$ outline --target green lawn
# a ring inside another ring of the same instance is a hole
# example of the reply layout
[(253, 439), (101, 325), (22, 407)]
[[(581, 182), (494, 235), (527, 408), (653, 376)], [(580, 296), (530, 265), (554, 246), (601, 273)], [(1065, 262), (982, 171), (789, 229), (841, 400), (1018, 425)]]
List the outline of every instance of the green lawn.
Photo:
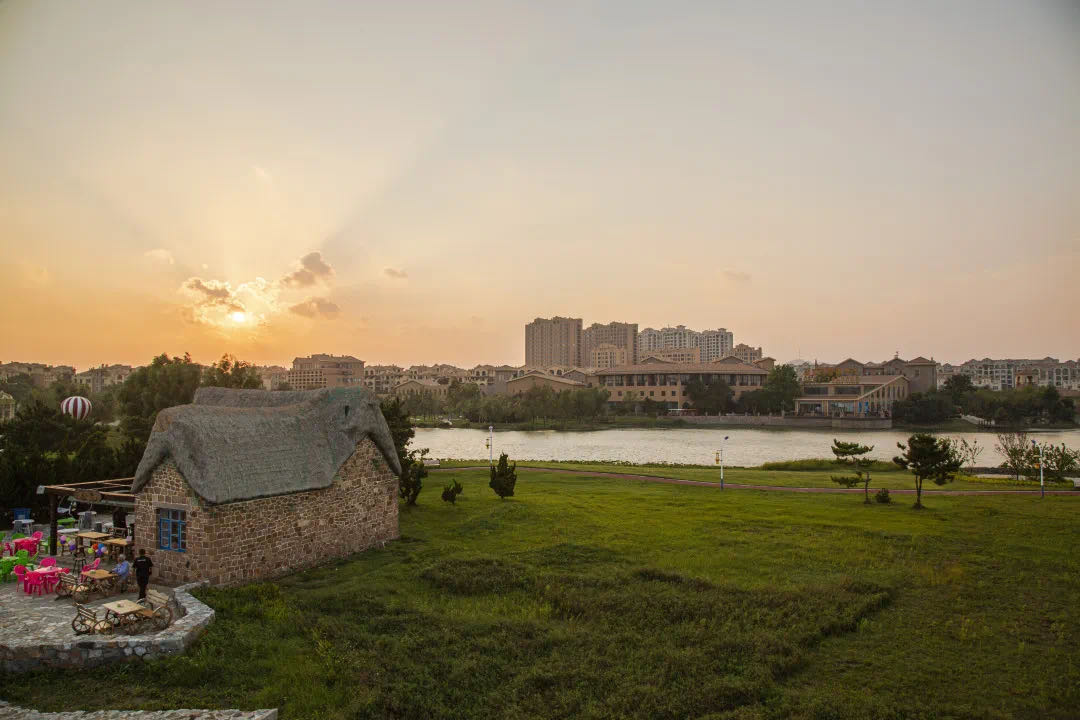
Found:
[(127, 707), (282, 707), (282, 718), (410, 717), (541, 718), (559, 717), (722, 718), (1075, 718), (1080, 707), (1080, 497), (929, 497), (926, 511), (914, 511), (907, 495), (888, 505), (863, 505), (860, 497), (738, 491), (535, 472), (520, 475), (516, 497), (500, 502), (486, 486), (485, 471), (453, 472), (466, 488), (455, 507), (438, 500), (439, 488), (452, 474), (430, 475), (418, 507), (401, 510), (402, 540), (341, 563), (271, 583), (201, 594), (219, 613), (205, 638), (186, 657), (82, 672), (48, 672), (0, 679), (0, 698), (45, 710)]
[[(525, 473), (527, 468), (547, 468), (585, 470), (606, 473), (623, 473), (649, 475), (671, 478), (720, 483), (719, 466), (678, 466), (662, 464), (631, 465), (616, 463), (523, 461), (519, 465)], [(724, 472), (725, 481), (730, 483), (790, 487), (818, 487), (837, 488), (842, 487), (831, 480), (831, 475), (851, 475), (851, 470), (840, 467), (829, 471), (813, 470), (765, 470), (758, 468), (728, 468)], [(1039, 490), (1038, 482), (1014, 481), (1009, 475), (989, 479), (962, 476), (941, 487), (929, 481), (924, 484), (924, 495), (940, 490), (1009, 490), (1016, 489)], [(871, 494), (878, 488), (914, 490), (914, 481), (910, 472), (894, 469), (886, 471), (874, 471), (872, 475)], [(473, 461), (453, 460), (443, 462), (441, 467), (474, 467), (487, 464), (487, 458)], [(1071, 490), (1073, 485), (1048, 483), (1046, 489)], [(442, 476), (437, 473), (433, 476), (439, 483)]]

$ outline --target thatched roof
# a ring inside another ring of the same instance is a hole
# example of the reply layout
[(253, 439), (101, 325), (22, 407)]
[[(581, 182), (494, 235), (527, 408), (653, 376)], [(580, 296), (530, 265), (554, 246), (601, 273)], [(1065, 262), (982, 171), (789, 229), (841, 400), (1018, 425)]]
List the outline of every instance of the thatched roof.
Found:
[(206, 503), (217, 504), (326, 488), (365, 436), (373, 441), (392, 470), (400, 475), (400, 466), (392, 438), (375, 395), (360, 388), (340, 388), (305, 391), (236, 390), (221, 388), (202, 388), (197, 391), (193, 403), (160, 411), (131, 488), (136, 493), (148, 482), (154, 469), (167, 458), (173, 459), (190, 486)]

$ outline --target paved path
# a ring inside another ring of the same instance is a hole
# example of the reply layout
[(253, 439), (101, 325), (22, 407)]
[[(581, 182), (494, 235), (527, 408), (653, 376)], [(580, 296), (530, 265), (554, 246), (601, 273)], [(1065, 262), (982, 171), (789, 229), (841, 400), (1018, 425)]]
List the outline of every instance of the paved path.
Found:
[[(721, 487), (720, 482), (698, 481), (652, 475), (558, 468), (549, 468), (518, 465), (518, 471), (584, 475), (672, 484), (714, 487)], [(728, 489), (807, 493), (864, 493), (863, 488), (821, 487), (796, 487), (748, 484), (725, 482), (724, 487)], [(923, 489), (923, 495), (968, 495), (972, 496), (995, 495), (1038, 495), (1040, 490), (933, 490)], [(490, 466), (465, 466), (449, 468), (429, 468), (433, 472), (446, 472), (456, 470), (486, 470)], [(1078, 490), (1046, 490), (1046, 495), (1067, 495), (1080, 496)], [(890, 489), (889, 494), (917, 494), (914, 489)]]
[(249, 711), (231, 710), (197, 710), (191, 709), (156, 711), (131, 711), (109, 710), (44, 713), (29, 709), (19, 707), (0, 701), (0, 720), (274, 720), (278, 717), (276, 709), (269, 709)]

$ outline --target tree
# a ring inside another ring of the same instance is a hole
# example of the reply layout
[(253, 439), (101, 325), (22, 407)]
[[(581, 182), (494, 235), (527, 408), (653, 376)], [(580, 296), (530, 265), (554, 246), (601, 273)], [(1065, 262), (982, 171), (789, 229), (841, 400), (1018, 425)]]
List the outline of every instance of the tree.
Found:
[(999, 454), (1005, 457), (1004, 466), (1012, 470), (1017, 481), (1021, 475), (1027, 474), (1028, 469), (1033, 465), (1032, 452), (1026, 433), (1021, 432), (998, 433), (995, 448)]
[(506, 453), (501, 453), (497, 466), (490, 469), (490, 480), (489, 485), (502, 500), (508, 497), (513, 496), (516, 483), (516, 462), (510, 466), (508, 463), (508, 457)]
[(983, 449), (979, 444), (977, 439), (972, 439), (969, 443), (968, 439), (960, 438), (952, 444), (961, 459), (963, 466), (969, 467), (969, 471), (973, 471), (976, 462)]
[(910, 436), (907, 445), (898, 442), (897, 447), (902, 451), (902, 455), (894, 457), (893, 462), (902, 468), (910, 470), (915, 478), (917, 497), (914, 507), (922, 510), (921, 495), (924, 480), (931, 479), (938, 485), (943, 485), (953, 480), (961, 465), (961, 461), (948, 438), (938, 438), (928, 433), (917, 433)]
[(1080, 468), (1080, 452), (1070, 449), (1063, 443), (1059, 445), (1053, 445), (1049, 443), (1044, 443), (1040, 445), (1042, 452), (1042, 463), (1046, 479), (1057, 482), (1065, 482), (1067, 474), (1076, 473)]
[(452, 504), (456, 504), (456, 497), (463, 492), (463, 487), (455, 478), (443, 488), (442, 499)]
[(957, 373), (953, 375), (946, 380), (942, 387), (943, 391), (950, 395), (954, 403), (958, 405), (962, 403), (966, 395), (975, 389), (970, 375)]
[(706, 384), (698, 377), (694, 377), (686, 386), (686, 392), (695, 408), (701, 412), (716, 414), (729, 411), (732, 406), (732, 400), (734, 393), (725, 381), (719, 378), (714, 379)]
[(399, 479), (399, 492), (401, 499), (405, 500), (407, 505), (414, 506), (423, 486), (423, 479), (429, 475), (424, 459), (430, 450), (424, 449), (410, 451), (407, 456), (408, 466), (403, 465), (403, 472)]
[(914, 425), (931, 425), (943, 422), (955, 415), (955, 407), (949, 394), (933, 390), (923, 393), (917, 392), (912, 394), (907, 398), (893, 402), (892, 417), (898, 422)]
[(218, 387), (248, 389), (257, 389), (263, 386), (262, 378), (253, 364), (238, 360), (232, 355), (224, 354), (221, 359), (203, 370), (200, 384), (205, 387)]
[(291, 385), (286, 381), (281, 381), (272, 389), (275, 391), (292, 391), (293, 389)]
[(146, 443), (158, 412), (166, 408), (191, 403), (201, 378), (201, 367), (192, 361), (190, 355), (170, 358), (166, 353), (154, 358), (148, 366), (138, 368), (129, 375), (119, 392), (118, 399), (122, 416), (121, 426), (125, 435)]
[(873, 460), (865, 456), (873, 450), (873, 446), (868, 446), (853, 442), (844, 442), (834, 438), (832, 450), (838, 464), (853, 467), (855, 475), (851, 476), (832, 476), (831, 480), (848, 488), (854, 487), (861, 483), (864, 487), (865, 504), (871, 504), (868, 488), (871, 477), (870, 468), (873, 464)]
[(772, 406), (771, 410), (778, 410), (793, 411), (795, 407), (795, 402), (801, 393), (801, 387), (797, 373), (791, 365), (781, 364), (771, 369), (762, 388), (769, 394)]

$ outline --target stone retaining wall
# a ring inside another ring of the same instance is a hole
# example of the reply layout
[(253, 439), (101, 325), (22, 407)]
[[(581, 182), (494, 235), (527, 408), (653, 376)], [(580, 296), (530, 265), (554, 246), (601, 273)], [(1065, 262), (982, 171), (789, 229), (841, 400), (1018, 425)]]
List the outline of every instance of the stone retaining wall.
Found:
[(697, 425), (736, 426), (786, 428), (821, 429), (848, 429), (871, 430), (892, 429), (892, 418), (871, 418), (849, 417), (838, 418), (826, 417), (810, 417), (767, 415), (722, 415), (720, 416), (681, 416), (688, 424)]
[(124, 711), (114, 710), (44, 713), (11, 705), (0, 700), (0, 720), (277, 720), (277, 709), (267, 709), (250, 711), (228, 710), (202, 710), (184, 709), (160, 711)]
[(0, 659), (5, 673), (23, 672), (43, 667), (75, 668), (96, 666), (108, 663), (153, 659), (183, 652), (203, 633), (214, 618), (214, 610), (193, 597), (189, 591), (206, 583), (200, 582), (177, 587), (174, 592), (174, 620), (165, 631), (136, 635), (101, 635), (93, 634), (76, 636), (67, 641), (41, 644), (40, 638), (28, 637), (0, 645)]

